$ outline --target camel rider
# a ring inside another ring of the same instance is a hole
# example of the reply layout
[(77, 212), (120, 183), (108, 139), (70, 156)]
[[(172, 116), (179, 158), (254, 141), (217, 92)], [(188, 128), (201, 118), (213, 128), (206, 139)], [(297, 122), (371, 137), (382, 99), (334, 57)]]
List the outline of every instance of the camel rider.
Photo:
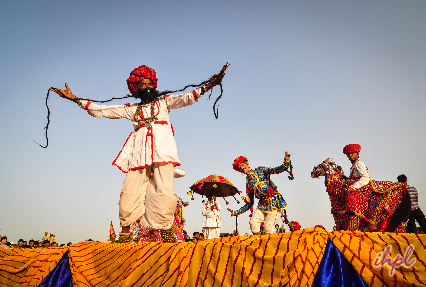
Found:
[[(354, 213), (359, 213), (364, 215), (367, 209), (368, 203), (368, 198), (371, 192), (369, 188), (362, 188), (367, 185), (368, 185), (370, 181), (370, 177), (368, 173), (368, 169), (363, 162), (359, 160), (359, 154), (361, 150), (361, 146), (358, 144), (350, 144), (343, 147), (343, 152), (348, 158), (352, 164), (350, 171), (349, 179), (355, 181), (354, 183), (348, 186), (348, 193), (346, 201), (345, 210)], [(359, 216), (351, 214), (349, 214), (344, 224), (344, 229), (354, 231), (359, 230), (360, 220)]]

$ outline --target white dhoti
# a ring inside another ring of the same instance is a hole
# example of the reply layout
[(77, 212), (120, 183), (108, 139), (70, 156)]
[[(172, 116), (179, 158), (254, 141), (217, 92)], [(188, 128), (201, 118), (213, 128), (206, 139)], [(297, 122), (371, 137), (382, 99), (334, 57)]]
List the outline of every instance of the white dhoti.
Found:
[(281, 216), (282, 214), (282, 210), (274, 210), (268, 213), (264, 212), (257, 208), (252, 217), (250, 221), (250, 228), (253, 234), (254, 233), (259, 233), (260, 231), (260, 227), (262, 222), (264, 222), (264, 232), (267, 234), (273, 234), (274, 232), (274, 228), (276, 223)]
[(140, 220), (140, 224), (148, 228), (165, 230), (171, 228), (174, 218), (174, 214), (177, 202), (174, 193), (174, 165), (171, 163), (155, 164), (153, 170), (153, 176), (151, 175), (152, 171), (152, 167), (148, 166), (142, 169), (130, 170), (127, 175), (120, 194), (119, 208), (120, 226), (128, 226), (135, 221)]
[(220, 236), (220, 227), (218, 228), (204, 228), (204, 232), (206, 237), (206, 239), (212, 239), (219, 238)]

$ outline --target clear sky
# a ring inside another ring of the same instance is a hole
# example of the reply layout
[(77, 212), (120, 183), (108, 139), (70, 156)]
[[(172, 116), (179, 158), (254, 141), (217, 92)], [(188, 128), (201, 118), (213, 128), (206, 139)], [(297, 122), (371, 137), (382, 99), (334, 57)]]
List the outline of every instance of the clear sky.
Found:
[[(111, 165), (133, 127), (128, 120), (93, 119), (75, 104), (51, 94), (49, 105), (51, 112), (48, 149), (40, 148), (34, 141), (45, 143), (43, 131), (46, 121), (45, 96), (50, 86), (63, 88), (66, 81), (75, 95), (101, 100), (128, 94), (126, 79), (133, 68), (145, 64), (157, 70), (159, 90), (174, 90), (206, 80), (227, 62), (231, 63), (223, 82), (224, 94), (219, 103), (219, 119), (214, 118), (212, 107), (220, 89), (215, 88), (210, 102), (205, 95), (193, 106), (171, 111), (170, 119), (174, 126), (179, 158), (186, 176), (175, 180), (175, 192), (188, 201), (187, 191), (194, 182), (211, 174), (218, 174), (227, 178), (241, 190), (245, 190), (245, 178), (232, 169), (233, 158), (242, 155), (248, 156), (251, 167), (264, 166), (274, 167), (281, 164), (286, 150), (291, 152), (295, 181), (289, 181), (286, 173), (271, 176), (288, 203), (287, 213), (290, 220), (297, 220), (304, 229), (321, 223), (329, 232), (333, 226), (329, 200), (322, 180), (309, 178), (313, 166), (332, 156), (347, 174), (351, 164), (341, 150), (347, 143), (358, 143), (363, 147), (359, 158), (368, 166), (372, 179), (396, 181), (398, 174), (405, 173), (410, 184), (418, 189), (420, 207), (426, 210), (426, 183), (424, 174), (426, 137), (426, 1), (12, 1), (0, 0), (0, 92), (3, 111), (0, 117), (1, 148), (0, 183), (0, 234), (8, 236), (9, 241), (40, 239), (45, 231), (55, 234), (59, 243), (76, 242), (88, 239), (107, 241), (110, 220), (119, 232), (118, 207), (119, 194), (125, 174)], [(200, 231), (203, 220), (200, 195), (184, 209), (187, 232)], [(232, 198), (228, 207), (222, 199), (223, 232), (233, 232), (236, 219), (230, 217), (225, 207), (236, 209), (240, 206)], [(247, 213), (239, 217), (240, 233), (250, 232)]]

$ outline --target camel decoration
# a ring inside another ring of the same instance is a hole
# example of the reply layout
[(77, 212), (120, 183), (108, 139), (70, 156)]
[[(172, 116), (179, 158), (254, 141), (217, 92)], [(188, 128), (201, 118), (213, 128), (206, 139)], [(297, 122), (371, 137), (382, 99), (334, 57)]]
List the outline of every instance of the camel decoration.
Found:
[[(331, 202), (331, 212), (334, 218), (337, 230), (346, 230), (370, 232), (370, 231), (379, 232), (405, 232), (406, 222), (411, 209), (410, 195), (406, 191), (406, 185), (395, 182), (370, 180), (370, 183), (361, 188), (360, 190), (364, 196), (363, 200), (368, 200), (368, 206), (364, 214), (356, 211), (351, 207), (350, 194), (347, 192), (348, 188), (354, 181), (347, 178), (343, 173), (342, 168), (334, 163), (333, 158), (329, 158), (324, 161), (315, 167), (311, 173), (311, 178), (325, 177), (325, 186)], [(349, 217), (356, 217), (358, 222), (354, 228), (348, 225)]]

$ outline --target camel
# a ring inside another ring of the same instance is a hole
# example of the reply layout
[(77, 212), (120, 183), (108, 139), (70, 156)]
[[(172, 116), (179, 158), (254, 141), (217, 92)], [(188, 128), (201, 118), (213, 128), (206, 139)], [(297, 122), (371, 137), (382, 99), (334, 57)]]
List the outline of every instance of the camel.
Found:
[[(361, 188), (362, 200), (367, 200), (368, 204), (367, 208), (363, 213), (358, 210), (356, 206), (351, 206), (351, 193), (348, 193), (348, 188), (354, 181), (347, 178), (343, 173), (342, 168), (334, 163), (332, 158), (328, 158), (315, 167), (311, 173), (311, 178), (325, 177), (325, 186), (331, 202), (331, 212), (334, 218), (336, 229), (341, 230), (385, 232), (405, 232), (406, 222), (411, 209), (410, 195), (406, 191), (406, 185), (401, 183), (386, 181), (378, 181), (370, 179), (370, 183)], [(347, 222), (352, 218), (356, 218), (357, 222), (355, 228), (349, 229)]]

